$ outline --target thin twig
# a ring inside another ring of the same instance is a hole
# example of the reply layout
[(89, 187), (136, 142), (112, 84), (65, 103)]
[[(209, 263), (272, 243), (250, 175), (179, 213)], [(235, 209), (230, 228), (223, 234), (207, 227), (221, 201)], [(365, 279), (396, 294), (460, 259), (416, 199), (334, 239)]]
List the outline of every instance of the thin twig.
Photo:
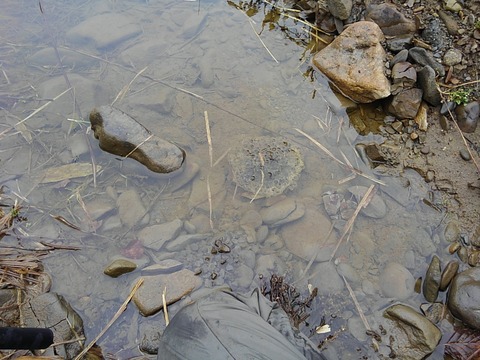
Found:
[(335, 248), (331, 255), (330, 260), (331, 261), (335, 255), (340, 245), (349, 231), (353, 224), (361, 209), (367, 206), (369, 203), (371, 199), (370, 195), (371, 195), (375, 185), (372, 184), (368, 189), (359, 203), (354, 213), (346, 224), (343, 230), (343, 233), (340, 239), (339, 239)]
[(210, 164), (210, 168), (214, 167), (213, 166), (213, 151), (211, 135), (209, 120), (207, 111), (204, 111), (205, 125), (206, 129), (206, 133), (208, 145), (209, 155)]
[(260, 185), (258, 189), (254, 195), (250, 202), (251, 203), (256, 199), (259, 193), (263, 187), (264, 185), (264, 170), (263, 172), (264, 166), (264, 158), (261, 152), (260, 151), (258, 155), (260, 160), (261, 165), (260, 169), (261, 173), (261, 181)]
[(129, 295), (122, 305), (118, 310), (113, 317), (105, 327), (88, 345), (88, 346), (83, 349), (75, 358), (75, 360), (80, 360), (90, 349), (106, 332), (126, 309), (128, 304), (131, 300), (140, 286), (143, 284), (144, 280), (143, 278), (140, 278), (135, 285), (131, 291)]
[(127, 158), (133, 153), (140, 147), (144, 144), (155, 135), (151, 134), (149, 136), (140, 143), (126, 155), (125, 154), (125, 158)]
[(146, 67), (139, 71), (127, 85), (123, 87), (121, 91), (119, 92), (114, 100), (111, 104), (112, 107), (117, 101), (118, 100), (122, 100), (125, 96), (129, 89), (133, 83), (148, 67), (147, 65)]
[(249, 23), (258, 39), (261, 43), (268, 53), (277, 64), (279, 63), (277, 59), (275, 57), (267, 47), (256, 31), (253, 25), (253, 23), (251, 19), (245, 14), (247, 17), (249, 21)]
[(209, 178), (210, 180), (210, 174), (208, 174), (207, 179), (207, 194), (209, 206), (209, 218), (210, 226), (213, 231), (213, 228), (214, 230), (212, 217), (213, 213), (213, 208), (211, 192), (210, 183)]
[(53, 102), (71, 90), (71, 88), (68, 88), (68, 89), (64, 91), (60, 94), (58, 95), (54, 98), (35, 110), (34, 112), (22, 120), (15, 124), (15, 126), (18, 126), (20, 124), (21, 124), (37, 114), (38, 113), (44, 109)]
[[(355, 295), (351, 287), (344, 276), (342, 274), (342, 277), (353, 301), (361, 319), (367, 331), (371, 331), (371, 328), (366, 317), (365, 316)], [(372, 339), (373, 346), (375, 351), (379, 351), (379, 345), (377, 341), (373, 338)]]

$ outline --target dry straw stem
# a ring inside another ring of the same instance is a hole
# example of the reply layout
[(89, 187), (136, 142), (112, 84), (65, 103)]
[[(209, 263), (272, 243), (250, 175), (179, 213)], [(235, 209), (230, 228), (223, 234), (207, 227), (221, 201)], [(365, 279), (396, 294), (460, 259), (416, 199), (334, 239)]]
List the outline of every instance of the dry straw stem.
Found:
[(261, 152), (258, 153), (261, 165), (260, 169), (261, 173), (261, 181), (260, 185), (258, 189), (254, 195), (250, 202), (251, 203), (256, 199), (259, 193), (263, 187), (264, 185), (264, 171), (263, 171), (265, 163), (264, 162), (264, 158)]
[[(213, 148), (211, 136), (210, 126), (209, 122), (208, 113), (207, 111), (204, 111), (205, 125), (206, 129), (206, 133), (208, 145), (209, 155), (210, 167), (210, 171), (213, 167)], [(207, 193), (209, 205), (209, 221), (211, 229), (213, 230), (213, 221), (212, 219), (213, 209), (210, 184), (209, 178), (210, 180), (210, 172), (209, 173), (207, 177)]]
[[(279, 63), (277, 59), (275, 57), (267, 47), (255, 29), (253, 25), (253, 21), (248, 17), (249, 23), (258, 39), (261, 43), (268, 53), (277, 64)], [(247, 16), (246, 13), (245, 15)]]
[(340, 239), (339, 239), (335, 248), (331, 255), (330, 260), (331, 261), (335, 255), (339, 247), (350, 230), (352, 228), (353, 224), (361, 209), (367, 206), (371, 200), (374, 194), (373, 191), (375, 185), (372, 184), (368, 189), (359, 203), (354, 213), (347, 223), (346, 224), (343, 230), (343, 233)]
[(169, 324), (169, 318), (167, 306), (166, 295), (166, 285), (162, 293), (162, 297), (163, 307), (164, 315), (166, 326), (170, 325)]
[(295, 130), (306, 137), (325, 153), (325, 154), (338, 163), (349, 170), (355, 173), (372, 181), (381, 185), (386, 185), (385, 183), (368, 175), (357, 169), (343, 162), (337, 158), (325, 147), (312, 137), (301, 130), (297, 128), (295, 128)]
[[(342, 277), (353, 301), (361, 319), (367, 331), (371, 331), (371, 328), (364, 314), (356, 297), (351, 287), (345, 277), (342, 274)], [(373, 346), (375, 351), (379, 351), (379, 345), (377, 341), (373, 338), (372, 339)]]
[(122, 89), (117, 95), (113, 102), (111, 103), (111, 107), (112, 106), (118, 101), (123, 99), (127, 93), (129, 89), (133, 83), (148, 67), (148, 66), (138, 72), (129, 83), (130, 84), (125, 85)]
[(72, 89), (71, 87), (69, 88), (58, 95), (54, 98), (38, 108), (31, 114), (22, 120), (18, 122), (18, 123), (14, 125), (17, 126), (20, 124), (21, 124), (31, 118), (44, 109), (52, 103), (71, 90)]
[(143, 284), (144, 280), (143, 278), (139, 278), (129, 295), (110, 321), (100, 333), (77, 355), (74, 360), (80, 360), (90, 349), (106, 332), (126, 309), (128, 304), (131, 300), (140, 286)]

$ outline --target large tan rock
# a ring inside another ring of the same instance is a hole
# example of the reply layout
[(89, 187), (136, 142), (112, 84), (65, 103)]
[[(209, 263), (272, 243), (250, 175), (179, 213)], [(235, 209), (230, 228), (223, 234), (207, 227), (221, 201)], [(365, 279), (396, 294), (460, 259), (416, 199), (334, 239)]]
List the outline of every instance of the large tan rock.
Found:
[(329, 45), (314, 56), (313, 62), (316, 67), (329, 78), (332, 82), (343, 94), (360, 103), (367, 103), (390, 96), (390, 83), (385, 74), (385, 68), (386, 54), (380, 42), (384, 40), (384, 35), (377, 24), (367, 21), (361, 21), (351, 25), (346, 29)]

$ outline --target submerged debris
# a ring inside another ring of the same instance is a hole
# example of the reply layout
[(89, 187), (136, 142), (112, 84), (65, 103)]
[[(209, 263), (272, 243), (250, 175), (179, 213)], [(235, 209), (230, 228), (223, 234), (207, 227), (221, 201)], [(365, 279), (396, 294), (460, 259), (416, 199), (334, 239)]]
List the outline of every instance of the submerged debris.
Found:
[(274, 301), (278, 303), (287, 314), (292, 325), (297, 328), (310, 316), (309, 312), (307, 311), (318, 292), (317, 288), (313, 289), (308, 297), (303, 299), (294, 287), (285, 282), (283, 277), (273, 274), (270, 280), (270, 289), (264, 289), (263, 293), (265, 296), (269, 296), (270, 301)]
[(270, 197), (282, 194), (285, 190), (294, 188), (301, 172), (304, 166), (302, 156), (298, 148), (294, 146), (286, 139), (279, 137), (262, 136), (250, 139), (245, 139), (238, 148), (234, 149), (229, 155), (229, 162), (231, 166), (234, 180), (237, 185), (254, 195), (255, 198), (260, 197)]

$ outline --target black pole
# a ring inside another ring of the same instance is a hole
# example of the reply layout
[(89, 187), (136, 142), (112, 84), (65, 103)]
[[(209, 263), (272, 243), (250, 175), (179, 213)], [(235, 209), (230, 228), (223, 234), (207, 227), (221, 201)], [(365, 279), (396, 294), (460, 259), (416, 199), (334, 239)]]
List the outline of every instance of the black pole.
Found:
[(53, 341), (53, 334), (52, 330), (45, 328), (22, 328), (4, 327), (0, 327), (0, 349), (27, 350), (45, 349), (52, 345)]

